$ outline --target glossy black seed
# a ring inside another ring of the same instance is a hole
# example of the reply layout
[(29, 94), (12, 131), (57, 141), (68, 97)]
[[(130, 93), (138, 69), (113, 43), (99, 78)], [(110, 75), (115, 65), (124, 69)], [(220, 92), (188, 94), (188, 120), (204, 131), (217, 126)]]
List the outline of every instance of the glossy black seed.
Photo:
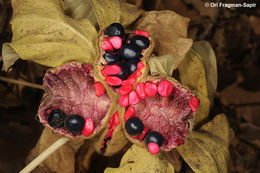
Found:
[(134, 36), (132, 39), (131, 37), (130, 43), (135, 45), (141, 49), (145, 49), (149, 47), (150, 43), (150, 40), (146, 37), (141, 35), (138, 35)]
[(106, 52), (103, 56), (105, 60), (109, 63), (115, 62), (120, 60), (120, 56), (117, 54), (113, 52)]
[(134, 136), (141, 134), (144, 129), (144, 127), (143, 123), (139, 118), (135, 117), (132, 117), (128, 119), (125, 124), (125, 128), (128, 134)]
[(114, 36), (118, 36), (122, 38), (124, 37), (124, 27), (119, 23), (113, 23), (107, 27), (104, 33), (106, 35), (111, 36), (109, 37)]
[(135, 73), (135, 71), (137, 68), (138, 61), (139, 62), (141, 61), (138, 59), (134, 59), (132, 60), (127, 61), (127, 64), (126, 62), (128, 69), (129, 75), (131, 75), (134, 71)]
[(80, 133), (84, 127), (85, 122), (84, 118), (77, 114), (72, 114), (74, 115), (70, 115), (66, 117), (65, 122), (65, 128), (74, 135), (75, 135)]
[(118, 62), (109, 63), (109, 65), (112, 65), (116, 64), (117, 65), (121, 68), (121, 72), (119, 74), (115, 75), (112, 76), (115, 76), (123, 80), (127, 79), (129, 75), (128, 68), (127, 66), (124, 62), (120, 61), (116, 61)]
[(141, 49), (136, 46), (132, 44), (125, 44), (120, 50), (120, 54), (123, 59), (127, 60), (136, 59), (142, 57), (141, 53)]
[(158, 144), (158, 145), (160, 148), (163, 143), (164, 139), (161, 133), (154, 131), (150, 131), (152, 132), (148, 133), (145, 139), (145, 143), (148, 145), (150, 143), (154, 143)]
[(48, 123), (51, 127), (58, 128), (63, 127), (64, 125), (65, 114), (62, 110), (58, 109), (53, 109), (50, 113), (48, 117)]

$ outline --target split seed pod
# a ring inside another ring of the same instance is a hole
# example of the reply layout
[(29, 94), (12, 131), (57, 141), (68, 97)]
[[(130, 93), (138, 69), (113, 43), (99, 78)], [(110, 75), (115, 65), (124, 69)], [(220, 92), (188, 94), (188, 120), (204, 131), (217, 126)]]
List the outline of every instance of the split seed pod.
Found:
[[(173, 78), (169, 77), (165, 78), (155, 77), (147, 77), (142, 80), (141, 83), (144, 87), (143, 91), (145, 98), (140, 100), (139, 104), (131, 106), (134, 112), (130, 117), (135, 117), (139, 118), (142, 122), (144, 126), (144, 130), (139, 134), (134, 136), (130, 135), (126, 128), (127, 124), (126, 123), (129, 117), (128, 108), (127, 106), (125, 114), (121, 119), (124, 126), (124, 130), (127, 138), (134, 143), (144, 146), (148, 146), (150, 142), (155, 141), (162, 150), (169, 151), (179, 145), (184, 143), (186, 135), (188, 134), (190, 125), (189, 122), (195, 114), (194, 108), (199, 106), (199, 101), (191, 90), (184, 86)], [(149, 133), (160, 133), (156, 136), (149, 139)], [(138, 92), (139, 83), (135, 89), (138, 94), (143, 92)], [(191, 103), (192, 100), (196, 100), (198, 104)], [(162, 137), (159, 137), (161, 133)]]
[[(40, 105), (38, 113), (39, 118), (43, 125), (47, 126), (53, 130), (53, 132), (73, 138), (77, 137), (91, 138), (100, 132), (105, 126), (110, 117), (115, 112), (115, 102), (113, 94), (105, 91), (102, 96), (97, 96), (97, 89), (94, 84), (99, 83), (101, 87), (104, 84), (93, 75), (93, 66), (86, 64), (82, 65), (78, 63), (72, 62), (64, 65), (55, 69), (51, 69), (46, 72), (43, 82), (46, 92), (46, 93)], [(48, 120), (51, 114), (53, 114), (53, 110), (59, 110), (65, 114), (64, 124), (58, 127), (52, 125)]]

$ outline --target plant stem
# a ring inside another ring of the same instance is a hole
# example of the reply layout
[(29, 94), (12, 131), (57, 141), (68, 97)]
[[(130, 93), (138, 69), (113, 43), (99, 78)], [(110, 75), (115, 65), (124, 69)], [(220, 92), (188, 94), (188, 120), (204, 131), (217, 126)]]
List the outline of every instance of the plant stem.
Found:
[(59, 148), (71, 139), (67, 138), (64, 137), (59, 139), (58, 140), (43, 152), (33, 160), (24, 168), (18, 173), (28, 173), (30, 172), (35, 168), (42, 162), (50, 155), (53, 153)]
[(14, 79), (1, 76), (0, 77), (0, 81), (4, 81), (10, 83), (12, 83), (20, 85), (28, 86), (34, 88), (40, 89), (44, 89), (45, 88), (41, 85), (28, 82)]

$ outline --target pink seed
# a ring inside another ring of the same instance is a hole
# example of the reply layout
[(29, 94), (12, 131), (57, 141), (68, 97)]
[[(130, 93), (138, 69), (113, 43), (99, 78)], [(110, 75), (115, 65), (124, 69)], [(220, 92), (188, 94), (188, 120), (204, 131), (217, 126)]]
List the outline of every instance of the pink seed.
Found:
[(144, 83), (139, 83), (136, 87), (136, 92), (138, 96), (142, 99), (145, 99), (146, 97), (146, 95), (144, 89), (145, 85), (144, 87)]
[(103, 43), (102, 50), (106, 51), (107, 50), (113, 51), (114, 49), (108, 38), (104, 38)]
[(122, 84), (122, 80), (120, 78), (113, 76), (108, 76), (105, 78), (105, 82), (106, 81), (108, 85), (113, 86), (118, 86)]
[(95, 82), (94, 86), (95, 88), (95, 92), (97, 97), (101, 97), (105, 92), (106, 90), (104, 86), (101, 82)]
[(139, 139), (141, 139), (142, 140), (145, 136), (147, 133), (149, 129), (146, 127), (144, 127), (144, 129), (140, 135), (139, 134)]
[(148, 146), (149, 152), (152, 154), (157, 154), (158, 153), (160, 148), (159, 148), (158, 144), (154, 143), (149, 143)]
[(137, 69), (140, 70), (144, 68), (146, 66), (140, 61), (137, 65)]
[(122, 39), (118, 36), (112, 36), (114, 37), (110, 37), (109, 40), (112, 45), (115, 49), (120, 49), (122, 45)]
[(135, 108), (130, 106), (126, 111), (124, 115), (124, 119), (125, 121), (129, 118), (134, 116), (135, 114)]
[(120, 96), (119, 100), (119, 104), (120, 106), (125, 107), (129, 105), (129, 102), (128, 95), (124, 95), (126, 96)]
[(141, 35), (149, 38), (150, 36), (148, 32), (139, 30), (136, 30), (135, 34), (137, 35)]
[(135, 91), (131, 91), (129, 94), (129, 104), (131, 105), (135, 105), (139, 103), (140, 101), (140, 100)]
[(117, 112), (113, 114), (114, 120), (113, 124), (116, 126), (120, 124), (119, 117), (119, 113)]
[(123, 85), (130, 85), (135, 84), (136, 80), (136, 78), (131, 77), (133, 78), (128, 77), (128, 79), (123, 81), (122, 84)]
[(162, 82), (158, 84), (158, 92), (161, 96), (166, 97), (170, 96), (170, 95), (172, 92), (174, 85), (168, 81), (167, 80), (163, 80)]
[(88, 136), (92, 134), (94, 130), (94, 123), (92, 119), (90, 118), (86, 118), (84, 127), (81, 133), (85, 136)]
[(200, 101), (198, 98), (194, 97), (192, 97), (189, 101), (189, 105), (192, 111), (194, 112), (198, 111), (197, 110), (198, 105), (199, 107)]
[(131, 85), (123, 85), (125, 86), (121, 86), (118, 90), (118, 93), (121, 95), (127, 95), (131, 90), (132, 92), (133, 86)]
[(102, 70), (102, 74), (109, 75), (116, 75), (120, 73), (121, 71), (121, 70), (120, 66), (116, 65), (109, 65), (105, 66), (106, 67)]
[(156, 95), (157, 91), (157, 85), (151, 82), (146, 82), (145, 85), (144, 90), (146, 95), (152, 97)]

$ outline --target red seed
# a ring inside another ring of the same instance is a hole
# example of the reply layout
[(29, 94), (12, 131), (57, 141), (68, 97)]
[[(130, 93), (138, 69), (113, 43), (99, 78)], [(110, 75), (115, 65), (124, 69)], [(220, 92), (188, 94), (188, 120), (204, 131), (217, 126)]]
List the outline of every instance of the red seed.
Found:
[(158, 92), (161, 96), (166, 97), (170, 96), (170, 95), (172, 92), (174, 85), (168, 81), (167, 80), (163, 80), (162, 82), (158, 84)]
[(120, 49), (122, 45), (122, 39), (118, 36), (112, 36), (114, 37), (110, 37), (109, 40), (112, 45), (115, 49)]
[(132, 77), (132, 78), (129, 77), (128, 79), (123, 81), (122, 84), (123, 85), (131, 85), (135, 84), (136, 80), (137, 79)]
[(142, 72), (138, 70), (137, 70), (131, 74), (128, 78), (129, 79), (133, 78), (137, 78), (141, 76), (142, 76)]
[(121, 70), (120, 66), (116, 65), (109, 65), (105, 66), (106, 67), (102, 70), (102, 74), (109, 75), (116, 75), (120, 73), (121, 71)]
[(137, 139), (138, 139), (138, 136), (131, 136), (132, 138)]
[(152, 154), (157, 154), (158, 153), (160, 148), (159, 148), (158, 144), (154, 143), (149, 143), (148, 146), (149, 152)]
[(145, 85), (144, 90), (146, 95), (152, 97), (156, 95), (157, 91), (157, 85), (151, 82), (146, 82)]
[(146, 66), (140, 61), (137, 65), (137, 69), (140, 70), (144, 68)]
[(135, 108), (130, 106), (130, 108), (129, 106), (124, 115), (124, 121), (125, 121), (129, 118), (134, 116), (135, 114)]
[(198, 105), (199, 107), (200, 101), (198, 98), (194, 97), (192, 97), (189, 101), (189, 105), (192, 111), (194, 112), (198, 111), (197, 110)]
[(145, 31), (137, 30), (136, 30), (135, 34), (137, 35), (141, 35), (149, 38), (150, 35), (148, 35), (150, 34)]
[(125, 86), (121, 86), (118, 90), (118, 93), (121, 95), (127, 95), (131, 90), (132, 92), (133, 86), (131, 85), (123, 85)]
[(177, 139), (176, 142), (178, 145), (184, 144), (184, 140), (180, 139)]
[(112, 127), (114, 124), (114, 114), (110, 117), (109, 122), (110, 127)]
[(97, 97), (101, 97), (105, 92), (106, 90), (104, 86), (101, 82), (95, 82), (94, 86), (95, 88), (95, 92)]
[(146, 95), (144, 89), (145, 85), (144, 87), (144, 83), (139, 83), (136, 87), (136, 92), (141, 99), (145, 99), (146, 97)]
[(109, 75), (104, 74), (102, 70), (101, 73), (104, 77), (107, 77)]
[(113, 51), (114, 49), (108, 38), (104, 38), (102, 48), (102, 50), (106, 51), (107, 50)]
[(139, 134), (139, 139), (141, 139), (142, 140), (145, 136), (147, 133), (149, 129), (146, 127), (144, 127), (144, 129), (140, 135)]
[(113, 86), (118, 86), (122, 84), (122, 79), (119, 78), (114, 76), (108, 76), (105, 78), (105, 82), (106, 81), (108, 85)]
[(125, 107), (129, 105), (129, 102), (128, 95), (124, 96), (120, 96), (119, 100), (119, 104), (120, 106)]
[(135, 105), (139, 103), (140, 101), (140, 100), (135, 91), (131, 91), (129, 94), (129, 104), (131, 105)]
[(140, 77), (141, 75), (142, 77), (142, 72), (140, 70), (136, 70), (136, 78)]
[(114, 112), (113, 118), (114, 116), (114, 120), (113, 124), (116, 126), (120, 124), (119, 115), (119, 113), (117, 111), (115, 114)]
[(85, 136), (88, 136), (92, 134), (94, 130), (94, 123), (92, 119), (90, 118), (86, 118), (84, 127), (81, 133)]

